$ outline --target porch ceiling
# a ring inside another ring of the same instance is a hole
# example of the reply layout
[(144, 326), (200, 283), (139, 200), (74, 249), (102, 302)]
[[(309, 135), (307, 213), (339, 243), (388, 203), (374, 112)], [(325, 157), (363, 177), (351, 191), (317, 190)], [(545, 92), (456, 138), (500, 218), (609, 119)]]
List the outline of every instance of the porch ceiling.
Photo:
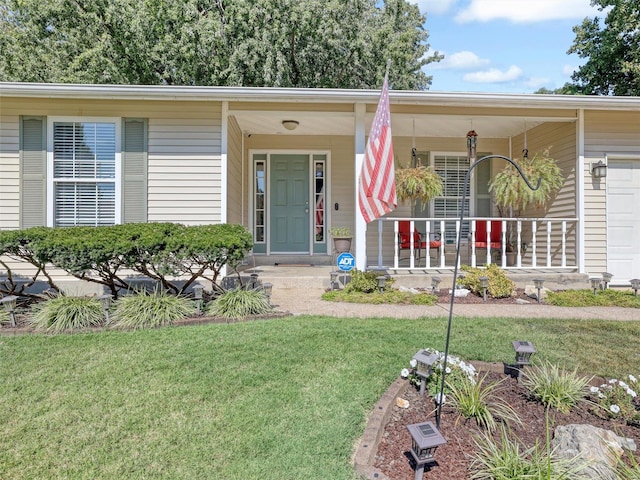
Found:
[[(574, 122), (576, 118), (525, 116), (480, 116), (427, 114), (401, 114), (391, 115), (391, 128), (394, 136), (439, 137), (448, 137), (455, 138), (464, 137), (469, 130), (474, 129), (484, 138), (508, 138), (519, 134), (545, 122)], [(281, 135), (354, 135), (354, 114), (342, 112), (278, 111), (230, 111), (229, 114), (235, 117), (242, 131), (248, 134)], [(294, 131), (286, 130), (282, 125), (282, 120), (297, 120), (299, 125)], [(366, 130), (368, 134), (373, 118), (373, 113), (367, 113), (365, 118)]]

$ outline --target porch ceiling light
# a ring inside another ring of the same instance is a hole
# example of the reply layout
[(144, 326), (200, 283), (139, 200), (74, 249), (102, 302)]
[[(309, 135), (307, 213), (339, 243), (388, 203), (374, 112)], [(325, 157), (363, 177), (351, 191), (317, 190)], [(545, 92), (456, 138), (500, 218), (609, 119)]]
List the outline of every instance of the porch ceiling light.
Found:
[(435, 452), (438, 446), (446, 443), (446, 441), (433, 423), (429, 422), (408, 425), (407, 428), (412, 438), (412, 443), (411, 454), (416, 465), (414, 479), (422, 478), (424, 471), (425, 464), (435, 461)]
[(292, 131), (296, 129), (299, 125), (299, 122), (295, 120), (283, 120), (282, 123), (283, 127), (288, 130)]
[(16, 326), (15, 317), (15, 310), (17, 306), (17, 301), (19, 297), (11, 295), (10, 296), (6, 296), (1, 299), (0, 298), (0, 302), (4, 308), (10, 315), (11, 323), (12, 326)]
[(592, 177), (595, 178), (605, 178), (607, 175), (607, 165), (604, 161), (600, 160), (598, 162), (594, 163), (591, 164), (591, 169)]
[(631, 279), (630, 282), (631, 286), (634, 291), (634, 294), (636, 298), (638, 295), (638, 291), (640, 288), (640, 279)]
[(467, 144), (468, 158), (469, 164), (474, 163), (476, 159), (476, 155), (477, 139), (478, 135), (475, 130), (471, 130), (466, 134)]

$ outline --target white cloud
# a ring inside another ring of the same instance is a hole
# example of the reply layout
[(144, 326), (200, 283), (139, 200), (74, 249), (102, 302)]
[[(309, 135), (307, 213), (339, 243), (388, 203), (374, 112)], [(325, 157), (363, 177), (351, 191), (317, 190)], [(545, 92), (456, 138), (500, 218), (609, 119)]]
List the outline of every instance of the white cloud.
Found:
[(445, 13), (449, 11), (458, 0), (409, 0), (410, 2), (419, 6), (421, 13), (429, 15), (440, 15)]
[(528, 79), (523, 83), (529, 88), (536, 89), (549, 85), (553, 81), (549, 78), (541, 77), (532, 77)]
[(564, 65), (562, 72), (564, 76), (571, 76), (574, 72), (578, 70), (579, 67), (571, 65)]
[(438, 63), (432, 65), (434, 69), (473, 69), (480, 68), (489, 64), (490, 63), (488, 59), (483, 59), (479, 57), (474, 53), (470, 51), (462, 51), (451, 54), (445, 54), (445, 58)]
[(465, 74), (463, 78), (465, 81), (473, 83), (501, 83), (513, 81), (521, 77), (523, 71), (518, 67), (513, 65), (505, 72), (498, 69), (493, 69)]
[(531, 1), (515, 0), (471, 0), (469, 5), (456, 15), (455, 20), (461, 23), (467, 23), (475, 21), (485, 22), (502, 19), (518, 23), (529, 23), (561, 19), (575, 19), (580, 20), (587, 16), (601, 15), (597, 8), (590, 6), (590, 0), (535, 0)]

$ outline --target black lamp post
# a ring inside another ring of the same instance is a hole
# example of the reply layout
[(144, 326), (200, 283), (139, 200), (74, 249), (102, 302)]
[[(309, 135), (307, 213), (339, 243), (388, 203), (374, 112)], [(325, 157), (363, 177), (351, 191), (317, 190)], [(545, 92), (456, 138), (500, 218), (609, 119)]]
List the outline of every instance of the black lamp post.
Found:
[(15, 310), (17, 306), (17, 301), (19, 297), (11, 295), (9, 296), (3, 297), (0, 301), (6, 311), (9, 313), (11, 321), (11, 326), (15, 327), (16, 325), (15, 314)]
[(446, 441), (435, 426), (430, 422), (408, 425), (407, 428), (412, 438), (412, 443), (411, 454), (416, 464), (414, 480), (420, 480), (423, 476), (425, 466), (429, 463), (435, 461), (435, 452), (438, 446), (446, 443)]
[[(537, 184), (534, 188), (518, 164), (510, 158), (505, 156), (490, 154), (479, 159), (470, 165), (465, 176), (460, 205), (460, 225), (463, 225), (464, 217), (465, 205), (467, 201), (467, 191), (469, 187), (471, 173), (475, 167), (487, 160), (494, 158), (502, 159), (513, 165), (528, 187), (533, 190), (537, 190), (540, 186), (542, 178), (538, 178)], [(453, 309), (456, 284), (458, 273), (458, 265), (460, 257), (460, 252), (462, 228), (459, 228), (457, 233), (456, 248), (456, 256), (454, 266), (452, 293), (450, 297), (450, 304), (443, 366), (447, 365), (451, 329), (453, 314)], [(467, 134), (467, 143), (469, 150), (469, 157), (473, 154), (475, 157), (475, 147), (477, 143), (477, 135), (473, 130), (474, 135)], [(439, 395), (439, 399), (444, 399), (444, 390), (446, 375), (446, 368), (442, 371), (441, 385)], [(436, 426), (440, 427), (441, 413), (443, 402), (438, 402), (438, 407), (436, 413)], [(475, 138), (470, 140), (470, 136)]]

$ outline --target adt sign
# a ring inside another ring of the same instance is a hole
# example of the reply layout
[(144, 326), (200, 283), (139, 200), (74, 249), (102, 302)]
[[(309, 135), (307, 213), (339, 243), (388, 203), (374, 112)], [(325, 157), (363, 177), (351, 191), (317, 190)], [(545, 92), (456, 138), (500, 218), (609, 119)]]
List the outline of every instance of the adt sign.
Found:
[(355, 258), (350, 252), (345, 252), (340, 254), (337, 258), (337, 265), (340, 270), (347, 272), (351, 270), (355, 267)]

